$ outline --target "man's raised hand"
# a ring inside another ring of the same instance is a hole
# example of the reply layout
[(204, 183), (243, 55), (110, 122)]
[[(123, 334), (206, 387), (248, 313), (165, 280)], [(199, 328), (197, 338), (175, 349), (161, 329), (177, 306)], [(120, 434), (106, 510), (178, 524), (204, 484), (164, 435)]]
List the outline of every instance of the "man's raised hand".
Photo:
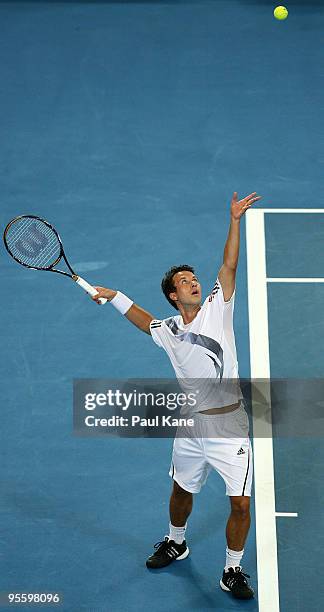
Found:
[(261, 199), (261, 196), (257, 196), (257, 194), (255, 191), (241, 200), (238, 200), (238, 196), (237, 192), (234, 192), (231, 203), (231, 217), (236, 220), (240, 219), (249, 207), (257, 201)]

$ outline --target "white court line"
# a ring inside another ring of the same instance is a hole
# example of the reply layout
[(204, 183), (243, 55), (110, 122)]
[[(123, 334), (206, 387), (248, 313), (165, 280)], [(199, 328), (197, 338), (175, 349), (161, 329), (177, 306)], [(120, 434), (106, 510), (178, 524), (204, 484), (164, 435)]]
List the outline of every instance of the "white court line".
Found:
[(290, 278), (267, 278), (267, 283), (298, 283), (323, 283), (324, 281), (324, 277), (316, 278), (304, 278), (300, 277), (296, 278), (288, 277)]
[[(276, 525), (276, 517), (297, 517), (298, 513), (281, 513), (275, 511), (275, 498), (272, 429), (271, 420), (271, 401), (270, 388), (265, 389), (264, 381), (259, 390), (254, 382), (252, 389), (252, 401), (254, 442), (254, 465), (256, 528), (257, 562), (259, 603), (259, 612), (279, 612), (279, 594)], [(250, 209), (246, 215), (246, 229), (248, 285), (249, 321), (251, 379), (270, 379), (267, 289), (267, 283), (274, 282), (324, 282), (323, 278), (310, 279), (298, 278), (266, 278), (266, 258), (264, 217), (265, 213), (299, 213), (324, 214), (324, 209), (276, 209)]]
[[(270, 386), (263, 381), (260, 386), (260, 393), (255, 382), (252, 388), (254, 470), (256, 529), (258, 588), (259, 612), (279, 612), (279, 598), (275, 500), (272, 432)], [(246, 220), (246, 231), (248, 287), (250, 354), (251, 374), (251, 379), (270, 379), (270, 372), (266, 269), (264, 218), (264, 209), (255, 209), (247, 211)], [(263, 398), (261, 403), (259, 397)]]
[[(295, 209), (291, 208), (286, 209), (282, 208), (274, 208), (270, 209), (265, 208), (261, 209), (256, 210), (261, 211), (264, 213), (316, 213), (324, 213), (324, 209), (320, 209), (318, 208), (314, 209), (306, 208)], [(255, 210), (257, 209), (252, 209)]]

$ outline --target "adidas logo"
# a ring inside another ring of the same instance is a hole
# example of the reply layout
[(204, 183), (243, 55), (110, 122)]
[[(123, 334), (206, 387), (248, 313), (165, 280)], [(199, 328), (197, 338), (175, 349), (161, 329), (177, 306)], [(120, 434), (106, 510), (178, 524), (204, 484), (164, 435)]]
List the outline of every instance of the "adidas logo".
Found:
[(246, 451), (243, 451), (245, 450), (241, 447), (237, 453), (237, 455), (240, 455), (245, 454)]

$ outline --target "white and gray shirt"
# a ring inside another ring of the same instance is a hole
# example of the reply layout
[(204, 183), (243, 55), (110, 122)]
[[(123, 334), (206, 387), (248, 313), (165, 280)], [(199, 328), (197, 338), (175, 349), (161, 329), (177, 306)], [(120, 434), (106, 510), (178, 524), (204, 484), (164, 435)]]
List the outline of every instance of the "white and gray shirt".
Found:
[(229, 301), (225, 302), (220, 282), (218, 278), (211, 293), (205, 300), (201, 308), (192, 322), (185, 326), (181, 314), (162, 320), (152, 320), (150, 326), (152, 338), (157, 345), (165, 350), (169, 357), (182, 390), (188, 394), (199, 388), (199, 394), (197, 404), (194, 408), (190, 407), (190, 412), (196, 412), (212, 408), (218, 408), (237, 403), (243, 397), (238, 382), (238, 366), (233, 325), (233, 318), (235, 291)]

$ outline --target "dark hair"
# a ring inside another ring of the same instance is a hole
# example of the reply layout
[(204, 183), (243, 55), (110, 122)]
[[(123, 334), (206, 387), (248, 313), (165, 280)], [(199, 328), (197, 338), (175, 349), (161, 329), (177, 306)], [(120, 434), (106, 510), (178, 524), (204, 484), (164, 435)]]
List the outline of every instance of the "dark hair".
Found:
[(161, 285), (162, 290), (165, 296), (169, 302), (174, 308), (178, 310), (178, 308), (175, 301), (170, 298), (169, 295), (170, 293), (175, 291), (175, 287), (173, 283), (173, 278), (176, 273), (182, 271), (188, 271), (194, 273), (194, 268), (188, 265), (181, 265), (179, 266), (174, 266), (169, 269), (165, 274), (162, 280)]

